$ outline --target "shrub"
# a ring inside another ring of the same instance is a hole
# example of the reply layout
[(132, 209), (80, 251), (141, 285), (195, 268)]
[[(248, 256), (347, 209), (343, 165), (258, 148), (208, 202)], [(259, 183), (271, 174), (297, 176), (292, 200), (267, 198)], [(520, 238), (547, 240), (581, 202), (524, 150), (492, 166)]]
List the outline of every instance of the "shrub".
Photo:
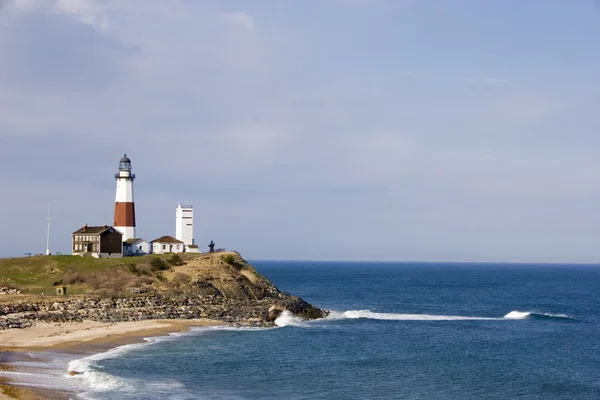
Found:
[(135, 278), (129, 282), (129, 287), (138, 287), (147, 286), (151, 285), (154, 281), (154, 279), (150, 277), (145, 276), (141, 276)]
[(173, 266), (180, 266), (184, 264), (184, 263), (181, 257), (177, 254), (173, 254), (168, 260), (169, 264), (170, 264)]
[(238, 270), (238, 271), (242, 269), (248, 269), (248, 266), (242, 258), (236, 253), (238, 255), (232, 254), (227, 254), (222, 257), (222, 260), (226, 263)]
[(128, 287), (132, 279), (136, 279), (123, 269), (114, 269), (101, 271), (88, 275), (88, 284), (96, 290), (101, 289), (106, 289), (115, 293), (122, 291), (126, 287)]
[(153, 274), (152, 267), (149, 262), (145, 262), (140, 265), (138, 265), (139, 275), (142, 276), (152, 276)]
[(142, 274), (139, 268), (136, 264), (128, 264), (127, 267), (130, 273), (138, 275)]
[(151, 266), (151, 270), (154, 272), (164, 271), (169, 269), (170, 268), (168, 264), (161, 258), (156, 257), (151, 260), (150, 264)]
[(61, 280), (62, 284), (66, 284), (68, 285), (84, 283), (86, 282), (86, 276), (74, 267), (70, 266), (63, 276)]

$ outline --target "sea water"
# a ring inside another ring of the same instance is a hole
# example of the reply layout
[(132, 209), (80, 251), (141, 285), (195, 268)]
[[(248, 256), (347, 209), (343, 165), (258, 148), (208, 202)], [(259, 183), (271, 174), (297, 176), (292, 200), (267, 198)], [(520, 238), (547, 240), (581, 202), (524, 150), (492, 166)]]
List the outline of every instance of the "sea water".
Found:
[[(41, 386), (68, 388), (89, 399), (509, 399), (600, 399), (600, 266), (432, 263), (307, 262), (252, 261), (258, 271), (269, 277), (278, 288), (300, 296), (312, 304), (333, 311), (327, 319), (307, 322), (285, 313), (277, 321), (277, 329), (250, 329), (223, 327), (203, 327), (81, 358), (44, 352), (54, 362), (32, 366), (33, 375), (12, 377)], [(85, 373), (72, 377), (67, 376), (69, 368)], [(42, 367), (51, 379), (41, 377)]]

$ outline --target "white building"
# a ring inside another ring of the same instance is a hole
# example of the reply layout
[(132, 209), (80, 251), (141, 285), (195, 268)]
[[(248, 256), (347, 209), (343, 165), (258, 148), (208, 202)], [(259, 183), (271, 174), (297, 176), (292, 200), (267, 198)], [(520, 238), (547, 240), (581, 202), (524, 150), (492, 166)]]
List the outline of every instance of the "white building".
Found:
[(177, 253), (185, 253), (185, 244), (181, 241), (177, 239), (167, 235), (168, 236), (163, 236), (150, 242), (152, 246), (151, 245), (151, 250), (154, 254)]
[(198, 246), (194, 243), (193, 224), (193, 207), (190, 205), (183, 205), (179, 202), (176, 211), (176, 239), (181, 241), (184, 243), (186, 252), (198, 252)]
[(133, 238), (127, 240), (123, 242), (123, 256), (140, 256), (150, 254), (151, 250), (150, 245), (146, 240), (139, 238)]

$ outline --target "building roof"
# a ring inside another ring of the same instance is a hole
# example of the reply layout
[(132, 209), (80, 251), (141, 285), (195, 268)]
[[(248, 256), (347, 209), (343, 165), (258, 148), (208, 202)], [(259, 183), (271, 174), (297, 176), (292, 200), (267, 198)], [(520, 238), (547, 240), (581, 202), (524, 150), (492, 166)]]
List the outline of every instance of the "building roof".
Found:
[(125, 162), (127, 163), (131, 163), (131, 160), (127, 157), (126, 153), (120, 160), (121, 163)]
[(140, 241), (144, 241), (143, 240), (142, 238), (131, 238), (124, 241), (124, 244), (134, 244)]
[(197, 248), (200, 246), (193, 244), (192, 245), (188, 245), (189, 248)]
[(152, 241), (150, 242), (153, 243), (183, 243), (183, 242), (177, 239), (167, 235), (166, 235)]
[[(87, 224), (82, 227), (76, 231), (71, 234), (100, 234), (109, 229), (113, 227), (111, 226), (87, 226)], [(115, 229), (115, 231), (120, 233), (119, 231)]]

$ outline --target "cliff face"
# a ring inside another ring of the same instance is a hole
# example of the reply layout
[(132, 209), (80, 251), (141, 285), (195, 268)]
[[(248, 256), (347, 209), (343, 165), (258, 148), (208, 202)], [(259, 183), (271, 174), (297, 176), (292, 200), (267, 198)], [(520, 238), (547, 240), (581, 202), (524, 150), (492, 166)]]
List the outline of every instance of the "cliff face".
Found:
[(237, 253), (233, 252), (214, 253), (201, 256), (193, 259), (180, 266), (176, 266), (163, 275), (166, 279), (179, 289), (206, 295), (218, 295), (228, 298), (239, 300), (258, 300), (266, 298), (281, 298), (286, 297), (270, 281), (261, 275)]
[(271, 321), (284, 309), (305, 319), (315, 319), (327, 316), (327, 312), (311, 305), (300, 298), (281, 291), (276, 287), (265, 277), (260, 274), (236, 252), (206, 254), (191, 260), (181, 266), (177, 266), (164, 275), (171, 285), (189, 295), (214, 296), (236, 301), (257, 302), (277, 307), (265, 318)]

